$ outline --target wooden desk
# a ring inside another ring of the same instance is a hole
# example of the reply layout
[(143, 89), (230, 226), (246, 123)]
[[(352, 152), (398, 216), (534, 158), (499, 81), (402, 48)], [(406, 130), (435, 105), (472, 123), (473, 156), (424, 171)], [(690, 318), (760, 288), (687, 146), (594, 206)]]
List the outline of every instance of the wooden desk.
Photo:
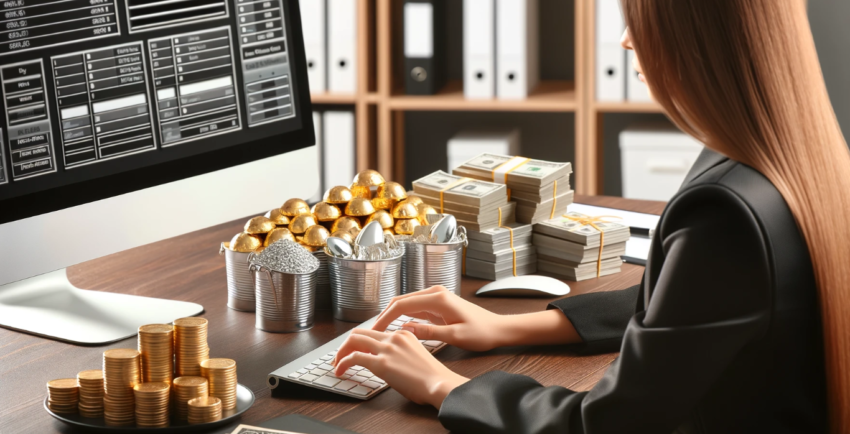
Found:
[[(315, 327), (308, 332), (289, 334), (266, 333), (254, 328), (255, 314), (234, 311), (226, 307), (226, 287), (224, 259), (217, 254), (220, 242), (230, 239), (245, 222), (240, 220), (199, 231), (81, 264), (69, 269), (69, 279), (80, 288), (199, 302), (206, 308), (203, 317), (209, 319), (211, 356), (233, 358), (238, 362), (238, 380), (254, 391), (258, 401), (241, 419), (242, 423), (256, 424), (285, 414), (299, 413), (362, 433), (403, 432), (407, 434), (445, 432), (436, 417), (437, 410), (413, 404), (391, 389), (364, 403), (329, 393), (307, 391), (301, 396), (272, 397), (266, 385), (267, 374), (348, 330), (357, 324), (335, 321), (329, 313), (318, 314)], [(75, 346), (0, 328), (0, 433), (39, 432), (77, 432), (53, 419), (41, 406), (46, 392), (45, 383), (50, 379), (73, 377), (81, 370), (101, 368), (103, 350), (110, 348), (136, 348), (136, 337), (103, 347)], [(530, 375), (545, 385), (561, 385), (576, 390), (591, 389), (617, 354), (578, 357), (559, 347), (531, 347), (505, 348), (483, 353), (475, 353), (448, 346), (436, 357), (459, 374), (470, 377), (494, 370)], [(473, 294), (485, 281), (465, 278), (462, 290), (463, 297), (498, 313), (512, 314), (543, 310), (550, 299), (510, 299), (476, 298)], [(612, 276), (571, 284), (571, 295), (619, 289), (639, 283), (644, 268), (624, 263), (622, 272)], [(577, 202), (660, 214), (664, 204), (659, 202), (632, 201), (616, 198), (578, 196)], [(231, 425), (216, 432), (230, 432)]]

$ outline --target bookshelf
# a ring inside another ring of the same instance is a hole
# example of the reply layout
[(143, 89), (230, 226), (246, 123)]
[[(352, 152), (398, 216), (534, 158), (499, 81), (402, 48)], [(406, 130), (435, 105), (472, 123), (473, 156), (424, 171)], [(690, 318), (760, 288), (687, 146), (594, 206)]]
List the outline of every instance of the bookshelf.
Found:
[(662, 113), (661, 107), (656, 103), (596, 102), (594, 77), (595, 15), (595, 0), (574, 0), (572, 15), (564, 18), (574, 21), (574, 80), (543, 80), (526, 100), (468, 100), (463, 97), (463, 89), (461, 80), (450, 80), (437, 95), (423, 96), (411, 96), (404, 93), (400, 64), (401, 24), (402, 0), (358, 0), (358, 88), (355, 94), (320, 94), (312, 96), (312, 102), (320, 107), (324, 105), (347, 105), (354, 109), (356, 121), (356, 160), (357, 171), (373, 167), (390, 179), (404, 180), (405, 176), (405, 113), (412, 111), (556, 113), (574, 114), (575, 128), (574, 189), (581, 194), (601, 194), (603, 185), (603, 129), (606, 113)]

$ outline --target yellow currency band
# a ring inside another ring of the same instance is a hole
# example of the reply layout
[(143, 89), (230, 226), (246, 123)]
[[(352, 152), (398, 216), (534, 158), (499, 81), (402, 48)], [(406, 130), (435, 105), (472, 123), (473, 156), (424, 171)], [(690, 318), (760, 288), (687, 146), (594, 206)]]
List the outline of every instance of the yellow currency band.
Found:
[(614, 216), (601, 216), (593, 217), (584, 215), (574, 216), (564, 214), (563, 217), (582, 225), (569, 231), (573, 232), (583, 226), (589, 225), (600, 232), (600, 240), (599, 253), (597, 261), (597, 278), (601, 277), (601, 265), (604, 243), (604, 231), (594, 223), (614, 223), (603, 219), (614, 218), (618, 219), (622, 217)]
[(444, 192), (449, 189), (461, 184), (472, 181), (475, 179), (465, 177), (460, 179), (455, 182), (450, 184), (441, 190), (440, 191), (440, 213), (443, 214), (444, 212)]
[[(496, 174), (499, 169), (506, 165), (511, 163), (516, 158), (524, 158), (524, 161), (518, 164), (509, 170), (505, 172), (504, 177), (504, 184), (507, 185), (507, 179), (509, 174), (520, 167), (526, 164), (530, 161), (530, 158), (520, 157), (515, 157), (498, 166), (492, 170), (491, 175), (493, 182), (496, 182)], [(511, 199), (511, 192), (510, 188), (507, 188), (507, 198), (509, 202)]]
[(513, 276), (517, 277), (517, 260), (516, 251), (514, 247), (514, 237), (513, 228), (506, 226), (502, 226), (502, 212), (500, 207), (499, 210), (499, 227), (504, 228), (508, 230), (510, 234), (510, 247), (512, 251), (513, 263)]
[(552, 208), (550, 214), (550, 220), (554, 218), (555, 210), (556, 210), (557, 200), (556, 196), (557, 194), (557, 180), (554, 181), (553, 196), (553, 203)]

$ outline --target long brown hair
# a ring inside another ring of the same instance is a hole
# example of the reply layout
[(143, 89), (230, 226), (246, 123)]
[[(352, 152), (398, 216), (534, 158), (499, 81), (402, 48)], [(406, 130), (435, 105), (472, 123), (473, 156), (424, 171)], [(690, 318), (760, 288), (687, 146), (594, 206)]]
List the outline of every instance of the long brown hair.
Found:
[(807, 16), (805, 0), (622, 0), (624, 13), (633, 44), (651, 91), (670, 117), (680, 128), (703, 142), (707, 147), (756, 169), (773, 183), (787, 202), (808, 245), (818, 287), (823, 327), (831, 427), (834, 432), (850, 432), (850, 262), (850, 153), (840, 130), (826, 90)]

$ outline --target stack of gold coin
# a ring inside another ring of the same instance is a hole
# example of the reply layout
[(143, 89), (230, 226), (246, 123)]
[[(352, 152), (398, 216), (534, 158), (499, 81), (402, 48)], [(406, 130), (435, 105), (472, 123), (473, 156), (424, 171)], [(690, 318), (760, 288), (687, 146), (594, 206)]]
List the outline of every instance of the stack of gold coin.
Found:
[(174, 321), (174, 349), (176, 357), (176, 368), (177, 376), (200, 376), (200, 363), (209, 358), (209, 348), (207, 342), (207, 336), (208, 322), (205, 318), (190, 317), (178, 319)]
[(104, 399), (104, 413), (106, 424), (115, 426), (132, 425), (135, 419), (134, 408), (135, 403), (133, 388), (140, 383), (140, 353), (133, 349), (111, 349), (103, 353)]
[(165, 382), (170, 384), (173, 377), (173, 326), (165, 324), (152, 324), (140, 326), (138, 332), (138, 350), (141, 354), (141, 378), (142, 382)]
[(137, 384), (134, 389), (136, 423), (138, 427), (167, 427), (169, 424), (169, 402), (170, 384), (167, 382), (148, 382)]
[(96, 370), (88, 370), (78, 373), (77, 378), (79, 386), (79, 412), (81, 416), (91, 418), (99, 418), (103, 416), (104, 409), (103, 405), (104, 395), (103, 369)]
[(197, 376), (188, 376), (184, 377), (178, 377), (173, 380), (172, 389), (172, 398), (174, 405), (174, 409), (178, 420), (186, 421), (188, 417), (188, 411), (187, 402), (193, 399), (208, 396), (209, 387), (209, 383), (206, 378)]
[(48, 395), (48, 408), (55, 413), (60, 414), (72, 414), (77, 413), (78, 409), (79, 393), (79, 387), (76, 379), (72, 378), (68, 379), (60, 379), (52, 380), (47, 383)]
[(201, 363), (201, 374), (209, 380), (209, 396), (216, 397), (221, 399), (221, 406), (223, 410), (236, 409), (236, 396), (237, 384), (236, 363), (233, 359), (219, 358), (209, 359)]
[(200, 397), (188, 401), (188, 422), (191, 424), (198, 424), (212, 422), (222, 419), (222, 408), (221, 399), (214, 397)]

